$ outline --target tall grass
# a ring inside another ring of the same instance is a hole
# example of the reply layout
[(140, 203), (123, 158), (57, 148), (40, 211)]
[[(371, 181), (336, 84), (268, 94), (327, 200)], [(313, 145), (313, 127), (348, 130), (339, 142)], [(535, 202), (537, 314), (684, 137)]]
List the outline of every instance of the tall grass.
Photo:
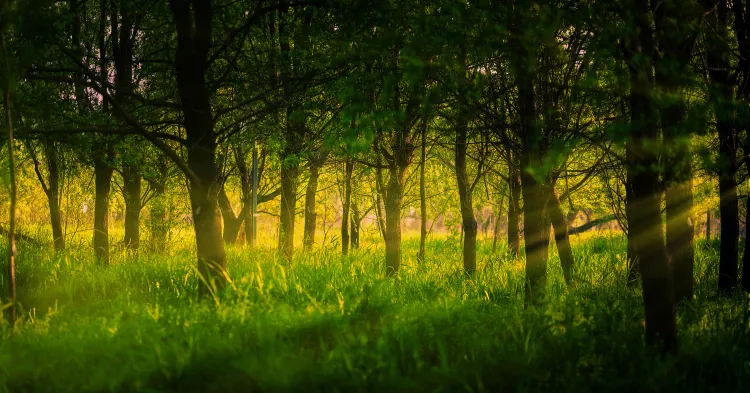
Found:
[(15, 392), (148, 392), (405, 391), (467, 392), (528, 391), (654, 391), (709, 392), (750, 391), (750, 313), (746, 296), (724, 299), (713, 298), (717, 253), (709, 244), (697, 244), (697, 301), (679, 310), (680, 356), (663, 358), (642, 344), (643, 322), (640, 292), (625, 287), (624, 238), (606, 234), (577, 241), (573, 246), (577, 262), (575, 287), (568, 289), (564, 285), (556, 252), (551, 252), (548, 301), (542, 307), (523, 308), (523, 261), (491, 254), (491, 240), (479, 243), (479, 269), (472, 279), (461, 274), (460, 249), (455, 238), (436, 238), (430, 241), (426, 261), (417, 262), (418, 239), (406, 237), (403, 269), (395, 279), (383, 277), (383, 250), (376, 241), (367, 241), (349, 257), (341, 257), (334, 245), (296, 256), (292, 262), (283, 262), (269, 249), (229, 248), (228, 255), (232, 284), (216, 298), (198, 297), (193, 253), (188, 246), (164, 255), (118, 256), (118, 263), (105, 268), (93, 264), (88, 249), (57, 256), (45, 249), (22, 247), (18, 263), (19, 295), (24, 315), (13, 335), (6, 324), (0, 324), (0, 391)]

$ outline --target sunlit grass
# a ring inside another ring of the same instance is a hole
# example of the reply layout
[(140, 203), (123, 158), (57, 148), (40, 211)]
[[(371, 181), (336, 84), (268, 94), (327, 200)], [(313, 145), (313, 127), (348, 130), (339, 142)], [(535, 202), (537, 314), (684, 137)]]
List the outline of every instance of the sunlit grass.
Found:
[(613, 233), (583, 239), (573, 238), (577, 280), (573, 289), (566, 289), (554, 247), (550, 259), (549, 303), (537, 308), (523, 309), (524, 262), (503, 257), (504, 247), (491, 256), (491, 238), (480, 242), (478, 270), (473, 279), (462, 275), (459, 243), (456, 236), (434, 236), (428, 244), (427, 261), (417, 262), (418, 239), (409, 235), (404, 243), (404, 267), (396, 279), (383, 278), (383, 250), (376, 239), (368, 239), (349, 257), (341, 257), (336, 244), (297, 254), (291, 263), (280, 260), (271, 248), (232, 247), (227, 251), (232, 284), (216, 301), (198, 296), (192, 248), (188, 242), (177, 241), (166, 255), (141, 254), (137, 259), (122, 254), (111, 267), (94, 266), (87, 248), (56, 257), (50, 251), (24, 247), (19, 258), (19, 293), (24, 315), (14, 336), (4, 324), (0, 331), (0, 391), (18, 392), (143, 391), (567, 391), (747, 391), (750, 377), (750, 327), (747, 297), (728, 300), (713, 299), (717, 252), (702, 241), (697, 243), (697, 301), (679, 312), (681, 356), (661, 359), (642, 344), (642, 307), (639, 291), (625, 288), (624, 239)]

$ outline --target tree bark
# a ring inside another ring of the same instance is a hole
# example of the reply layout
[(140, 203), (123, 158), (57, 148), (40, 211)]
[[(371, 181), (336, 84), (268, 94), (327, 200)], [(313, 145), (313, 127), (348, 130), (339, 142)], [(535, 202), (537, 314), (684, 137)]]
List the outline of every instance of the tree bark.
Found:
[(422, 121), (421, 135), (421, 149), (420, 172), (420, 181), (419, 185), (420, 189), (420, 246), (418, 256), (418, 261), (424, 261), (426, 250), (427, 226), (427, 215), (426, 192), (425, 172), (426, 166), (426, 149), (427, 143), (426, 139), (427, 125), (427, 121), (425, 117)]
[(220, 188), (221, 173), (216, 164), (216, 137), (210, 100), (210, 93), (206, 86), (205, 79), (208, 53), (211, 46), (213, 9), (210, 0), (193, 0), (192, 4), (179, 0), (170, 0), (171, 9), (177, 30), (177, 47), (175, 65), (177, 83), (185, 124), (188, 153), (187, 167), (192, 173), (189, 191), (193, 216), (193, 224), (196, 237), (198, 268), (202, 282), (201, 291), (207, 293), (223, 287), (226, 282), (226, 258), (222, 236), (221, 217), (217, 199)]
[(352, 202), (351, 213), (350, 233), (351, 232), (350, 238), (351, 248), (354, 249), (359, 249), (360, 231), (360, 227), (362, 218), (360, 214), (359, 208), (356, 202)]
[(123, 172), (123, 191), (125, 203), (125, 226), (124, 245), (132, 250), (138, 250), (140, 243), (140, 214), (142, 209), (141, 196), (141, 186), (142, 184), (139, 164), (124, 163), (122, 168)]
[(350, 218), (351, 196), (351, 181), (353, 170), (353, 162), (351, 158), (347, 158), (345, 163), (344, 184), (344, 194), (342, 200), (343, 209), (342, 210), (341, 239), (342, 253), (344, 256), (348, 255), (350, 243), (349, 224)]
[[(297, 180), (299, 168), (298, 163), (284, 162), (281, 169), (281, 190), (280, 213), (280, 228), (278, 249), (287, 260), (292, 260), (294, 249), (294, 239), (295, 215), (297, 192)], [(288, 151), (284, 156), (290, 156), (292, 153)]]
[(746, 198), (746, 203), (745, 222), (746, 228), (745, 241), (742, 260), (743, 264), (742, 277), (742, 287), (746, 292), (750, 292), (750, 224), (750, 197)]
[(245, 211), (246, 207), (243, 207), (243, 209), (239, 214), (235, 216), (229, 199), (223, 186), (222, 187), (218, 197), (218, 203), (223, 221), (223, 240), (225, 244), (236, 244), (240, 229), (245, 217)]
[(708, 33), (706, 59), (718, 134), (719, 147), (718, 170), (719, 174), (720, 218), (720, 255), (718, 289), (719, 293), (729, 295), (737, 285), (738, 273), (738, 240), (739, 236), (738, 203), (735, 175), (736, 145), (736, 136), (733, 123), (734, 118), (732, 106), (733, 92), (730, 71), (729, 49), (727, 43), (729, 39), (728, 30), (728, 10), (726, 0), (704, 0), (704, 8), (711, 13), (705, 17), (710, 32)]
[(666, 245), (673, 271), (675, 296), (675, 302), (692, 301), (693, 295), (694, 244), (692, 178), (692, 150), (691, 141), (692, 133), (685, 123), (686, 101), (682, 85), (686, 68), (692, 55), (697, 31), (691, 31), (689, 27), (700, 24), (699, 13), (694, 7), (686, 7), (677, 2), (666, 2), (655, 10), (655, 24), (660, 56), (655, 67), (655, 80), (660, 90), (671, 100), (661, 107), (661, 119), (665, 149), (664, 182), (666, 186)]
[(388, 183), (386, 187), (385, 204), (385, 232), (386, 254), (386, 276), (394, 275), (398, 273), (401, 262), (401, 245), (402, 241), (401, 224), (401, 218), (403, 191), (403, 180), (396, 170), (391, 170), (389, 174)]
[(464, 273), (471, 275), (476, 271), (476, 252), (477, 230), (477, 222), (474, 213), (473, 206), (472, 185), (468, 177), (466, 164), (468, 143), (468, 120), (464, 109), (460, 109), (458, 124), (456, 131), (455, 148), (455, 165), (458, 188), (463, 234), (463, 255)]
[(628, 203), (632, 216), (628, 217), (628, 229), (634, 241), (641, 274), (646, 326), (646, 340), (653, 345), (663, 345), (667, 351), (676, 351), (676, 328), (674, 294), (672, 282), (672, 275), (664, 242), (664, 235), (661, 218), (661, 202), (662, 188), (659, 177), (657, 148), (654, 147), (659, 141), (658, 122), (652, 98), (652, 59), (654, 47), (653, 34), (651, 27), (650, 8), (647, 0), (635, 0), (631, 10), (636, 22), (633, 37), (632, 57), (629, 61), (631, 84), (630, 100), (631, 110), (631, 137), (626, 144), (627, 169), (632, 181), (632, 199)]
[(3, 85), (4, 94), (5, 120), (7, 128), (8, 157), (9, 165), (10, 195), (9, 221), (7, 259), (8, 261), (8, 293), (10, 305), (7, 309), (7, 314), (12, 328), (15, 326), (17, 315), (16, 271), (15, 266), (16, 246), (15, 241), (16, 219), (17, 191), (16, 168), (14, 142), (14, 129), (12, 119), (12, 108), (11, 103), (12, 99), (11, 86), (9, 75), (11, 71), (6, 44), (5, 31), (5, 26), (0, 26), (0, 42), (3, 56), (6, 60), (4, 66), (5, 70), (4, 87)]
[(319, 172), (321, 164), (310, 162), (310, 177), (307, 185), (305, 199), (305, 218), (303, 243), (305, 251), (311, 250), (315, 243), (315, 239), (317, 226), (316, 200), (319, 176)]
[(574, 264), (574, 259), (569, 238), (567, 217), (563, 213), (559, 199), (553, 188), (550, 191), (549, 212), (555, 238), (556, 245), (558, 252), (565, 281), (569, 287), (572, 283), (573, 272)]
[[(519, 114), (522, 144), (522, 150), (520, 159), (521, 169), (521, 192), (523, 197), (524, 235), (526, 258), (526, 275), (525, 298), (526, 304), (534, 304), (543, 298), (547, 281), (546, 271), (547, 267), (550, 232), (550, 224), (549, 215), (547, 211), (549, 198), (547, 186), (540, 178), (532, 175), (532, 171), (543, 168), (542, 157), (542, 139), (541, 130), (538, 124), (538, 117), (535, 100), (533, 71), (528, 69), (527, 62), (523, 61), (514, 68), (517, 75)], [(523, 48), (519, 57), (524, 60), (528, 55)]]
[(47, 163), (48, 179), (45, 189), (45, 193), (47, 197), (50, 216), (50, 222), (52, 230), (54, 247), (56, 252), (61, 252), (65, 250), (65, 238), (62, 223), (62, 217), (60, 203), (60, 194), (61, 190), (60, 179), (60, 166), (58, 150), (59, 146), (54, 142), (46, 140), (44, 144)]
[(95, 251), (95, 255), (99, 263), (106, 265), (110, 264), (109, 241), (109, 205), (111, 186), (111, 180), (113, 173), (112, 163), (114, 160), (114, 145), (110, 142), (106, 142), (105, 151), (95, 148), (94, 153), (95, 196), (94, 207), (94, 223), (93, 246)]

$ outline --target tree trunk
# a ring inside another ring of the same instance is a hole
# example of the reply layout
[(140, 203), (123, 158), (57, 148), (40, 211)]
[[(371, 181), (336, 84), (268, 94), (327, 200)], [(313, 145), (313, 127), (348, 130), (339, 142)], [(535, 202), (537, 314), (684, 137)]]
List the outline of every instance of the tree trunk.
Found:
[[(522, 143), (522, 151), (520, 159), (521, 169), (521, 192), (523, 197), (524, 235), (526, 258), (526, 277), (525, 298), (526, 304), (533, 304), (542, 299), (544, 295), (547, 280), (546, 271), (547, 267), (550, 231), (550, 222), (547, 210), (549, 198), (547, 185), (541, 182), (538, 177), (532, 175), (530, 171), (543, 168), (542, 157), (542, 137), (537, 114), (533, 81), (534, 77), (533, 72), (527, 69), (528, 65), (524, 63), (516, 66), (518, 90), (519, 113)], [(525, 57), (522, 52), (521, 58)]]
[(386, 275), (390, 276), (398, 273), (401, 262), (401, 245), (402, 241), (401, 226), (401, 218), (403, 191), (402, 181), (396, 170), (392, 169), (389, 174), (388, 183), (386, 187), (385, 204), (385, 222), (386, 266)]
[(315, 243), (315, 239), (317, 226), (316, 199), (318, 184), (320, 166), (316, 163), (311, 162), (310, 169), (310, 178), (307, 185), (305, 200), (305, 213), (304, 236), (304, 249), (307, 251), (311, 250)]
[(280, 213), (280, 228), (278, 250), (283, 253), (284, 258), (291, 260), (293, 256), (294, 244), (294, 236), (296, 200), (297, 194), (297, 180), (299, 168), (297, 163), (283, 162), (281, 170), (281, 190)]
[(507, 234), (508, 250), (513, 258), (518, 258), (520, 255), (520, 242), (519, 223), (520, 207), (521, 189), (520, 176), (513, 163), (509, 161), (508, 166), (509, 174), (508, 178), (509, 194), (508, 219), (508, 227)]
[(707, 242), (707, 243), (710, 241), (711, 237), (711, 212), (707, 210), (706, 215), (706, 230), (705, 234)]
[(646, 339), (651, 344), (663, 345), (666, 350), (671, 351), (676, 350), (676, 329), (674, 295), (671, 271), (665, 246), (661, 215), (661, 203), (662, 187), (660, 183), (658, 168), (657, 144), (659, 139), (658, 122), (652, 99), (652, 60), (654, 45), (648, 0), (635, 0), (632, 9), (636, 22), (634, 35), (633, 56), (629, 62), (631, 85), (630, 101), (631, 109), (631, 137), (626, 144), (626, 157), (628, 174), (632, 180), (632, 199), (628, 203), (632, 216), (628, 218), (628, 229), (634, 241), (641, 274), (646, 327)]
[(162, 176), (160, 181), (151, 182), (154, 195), (152, 199), (149, 213), (150, 225), (150, 232), (152, 249), (155, 253), (159, 254), (163, 253), (166, 249), (168, 229), (167, 224), (167, 210), (164, 181), (166, 176)]
[(750, 237), (750, 196), (746, 199), (745, 226), (746, 224), (745, 244), (743, 253), (742, 287), (746, 292), (750, 292), (750, 240), (748, 240)]
[(123, 168), (123, 191), (125, 203), (125, 226), (124, 245), (132, 250), (137, 250), (140, 243), (140, 214), (142, 209), (141, 200), (141, 184), (140, 165), (132, 163), (124, 163)]
[[(10, 62), (6, 60), (5, 66), (4, 91), (4, 96), (5, 118), (7, 129), (8, 157), (9, 169), (10, 191), (10, 199), (8, 241), (7, 257), (8, 263), (8, 277), (7, 275), (10, 307), (7, 308), (8, 319), (12, 329), (15, 325), (17, 314), (16, 274), (15, 263), (16, 248), (15, 239), (17, 194), (16, 166), (14, 150), (14, 131), (12, 119), (11, 92), (11, 82), (8, 76), (10, 72)], [(8, 52), (6, 47), (5, 26), (0, 26), (0, 43), (2, 46), (2, 54), (7, 60)]]
[(351, 158), (347, 158), (345, 163), (344, 184), (344, 194), (342, 200), (343, 209), (342, 210), (341, 239), (342, 253), (344, 256), (348, 255), (350, 243), (349, 229), (351, 198), (351, 181), (353, 170), (353, 163)]
[(218, 203), (223, 222), (223, 240), (225, 244), (236, 244), (238, 235), (245, 216), (244, 208), (236, 217), (235, 215), (229, 199), (223, 186), (222, 187), (218, 197)]
[(733, 122), (733, 89), (731, 81), (729, 51), (727, 44), (729, 40), (728, 27), (728, 10), (726, 1), (706, 0), (703, 7), (711, 13), (705, 17), (710, 30), (708, 34), (706, 59), (715, 114), (719, 145), (718, 169), (719, 173), (720, 219), (720, 253), (718, 291), (722, 294), (731, 294), (737, 284), (738, 272), (738, 239), (739, 235), (738, 204), (735, 176), (736, 144)]
[(44, 142), (46, 152), (48, 176), (47, 193), (46, 191), (50, 215), (50, 221), (52, 230), (54, 247), (56, 252), (60, 252), (65, 250), (65, 238), (63, 230), (60, 203), (60, 194), (61, 190), (60, 179), (60, 171), (58, 151), (58, 146), (54, 142), (48, 141)]
[(426, 117), (425, 119), (424, 117), (421, 132), (421, 149), (420, 172), (420, 181), (419, 185), (420, 189), (420, 246), (417, 260), (424, 261), (426, 250), (427, 226), (427, 215), (426, 192), (425, 172), (426, 166), (426, 147), (427, 143), (426, 139), (427, 123)]
[(188, 149), (187, 166), (190, 173), (190, 196), (198, 259), (198, 270), (201, 276), (201, 291), (205, 293), (214, 291), (224, 286), (227, 280), (226, 267), (226, 258), (222, 236), (221, 218), (217, 198), (220, 188), (221, 173), (216, 164), (216, 138), (209, 92), (205, 82), (206, 67), (209, 50), (211, 46), (213, 10), (211, 0), (194, 0), (192, 4), (178, 0), (170, 0), (171, 9), (177, 29), (177, 47), (175, 63), (176, 76), (186, 132)]
[[(689, 63), (697, 33), (688, 29), (681, 29), (677, 27), (700, 25), (699, 12), (693, 12), (696, 7), (685, 7), (677, 2), (666, 2), (655, 10), (655, 23), (660, 53), (655, 69), (656, 75), (655, 80), (660, 90), (671, 100), (661, 107), (661, 118), (665, 148), (664, 182), (666, 186), (666, 248), (672, 267), (676, 302), (691, 301), (693, 297), (694, 233), (692, 212), (693, 206), (692, 183), (692, 152), (691, 141), (692, 133), (685, 123), (686, 103), (684, 90), (681, 86), (685, 77), (685, 69)], [(675, 20), (682, 25), (675, 25)]]
[(476, 257), (477, 223), (474, 213), (473, 206), (472, 186), (468, 177), (466, 165), (468, 142), (468, 124), (466, 115), (464, 110), (460, 110), (461, 112), (456, 131), (455, 148), (455, 165), (458, 188), (461, 215), (462, 219), (463, 241), (463, 254), (464, 272), (470, 275), (474, 273), (476, 269)]
[(114, 160), (114, 145), (110, 142), (106, 142), (105, 152), (95, 148), (94, 155), (95, 189), (94, 216), (94, 224), (93, 245), (97, 261), (102, 264), (107, 265), (110, 263), (109, 243), (109, 204), (111, 185), (111, 180), (113, 173), (112, 161)]
[(350, 237), (351, 249), (359, 249), (360, 227), (362, 218), (360, 214), (359, 208), (356, 202), (352, 202), (351, 215), (350, 231), (351, 233)]
[(556, 245), (558, 252), (565, 281), (568, 286), (572, 285), (572, 280), (574, 264), (574, 259), (569, 238), (567, 217), (563, 213), (559, 199), (553, 188), (550, 191), (549, 212), (555, 238)]

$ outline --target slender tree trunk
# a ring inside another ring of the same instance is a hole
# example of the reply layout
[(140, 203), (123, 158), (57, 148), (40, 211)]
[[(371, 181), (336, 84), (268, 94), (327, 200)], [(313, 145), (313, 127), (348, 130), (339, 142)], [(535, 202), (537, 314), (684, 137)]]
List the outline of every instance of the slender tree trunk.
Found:
[(60, 204), (60, 167), (58, 151), (58, 147), (54, 142), (48, 141), (44, 142), (46, 152), (48, 176), (47, 193), (48, 204), (50, 213), (50, 221), (52, 230), (54, 247), (56, 252), (60, 252), (65, 250), (65, 239), (62, 224), (62, 218)]
[(402, 180), (396, 170), (392, 169), (389, 174), (388, 183), (386, 187), (385, 204), (385, 232), (386, 254), (386, 275), (394, 275), (398, 273), (401, 262), (401, 245), (402, 241), (401, 224), (401, 218), (403, 191)]
[[(297, 180), (299, 168), (297, 163), (289, 163), (285, 162), (282, 166), (281, 173), (281, 190), (280, 213), (280, 229), (278, 249), (287, 260), (291, 260), (293, 256), (294, 244), (294, 236), (296, 200), (297, 194)], [(290, 152), (286, 156), (292, 156)]]
[(114, 160), (114, 148), (112, 142), (106, 142), (105, 152), (98, 149), (94, 151), (95, 192), (94, 213), (94, 224), (93, 245), (97, 261), (102, 264), (107, 265), (110, 263), (109, 243), (109, 203), (111, 187), (111, 180), (113, 173), (112, 161)]
[(729, 40), (728, 28), (729, 24), (727, 1), (706, 0), (703, 7), (711, 13), (705, 17), (710, 30), (707, 37), (707, 46), (706, 59), (716, 120), (719, 146), (718, 169), (719, 173), (720, 219), (720, 253), (718, 291), (722, 294), (731, 294), (737, 284), (738, 272), (738, 239), (739, 235), (738, 204), (735, 176), (736, 144), (736, 136), (732, 121), (734, 116), (732, 107), (733, 93), (730, 71), (729, 49), (726, 44)]
[(344, 193), (342, 202), (343, 208), (341, 230), (341, 239), (342, 253), (344, 256), (348, 255), (350, 243), (349, 229), (351, 198), (351, 181), (353, 170), (353, 163), (351, 159), (347, 157), (345, 164)]
[(310, 168), (310, 178), (307, 185), (305, 200), (305, 213), (304, 236), (304, 249), (307, 251), (311, 250), (315, 243), (315, 239), (317, 226), (316, 199), (318, 184), (320, 165), (317, 163), (311, 163)]
[(455, 148), (455, 167), (459, 194), (460, 210), (462, 218), (463, 242), (463, 254), (464, 272), (470, 275), (474, 273), (476, 269), (476, 252), (477, 230), (477, 222), (474, 214), (473, 205), (472, 186), (468, 177), (466, 165), (468, 142), (468, 123), (465, 111), (461, 110), (460, 117), (456, 131)]
[(662, 6), (655, 9), (655, 24), (660, 54), (655, 69), (655, 80), (660, 90), (671, 100), (661, 107), (661, 119), (665, 149), (664, 182), (666, 186), (666, 245), (673, 271), (675, 298), (675, 302), (692, 301), (693, 294), (694, 245), (692, 178), (692, 152), (691, 141), (692, 133), (685, 123), (686, 103), (682, 86), (685, 70), (690, 60), (697, 33), (685, 29), (681, 29), (672, 21), (677, 20), (683, 26), (700, 25), (700, 13), (693, 11), (696, 7), (685, 7), (678, 2), (665, 2)]
[(746, 224), (745, 244), (743, 253), (742, 287), (746, 292), (750, 292), (750, 224), (750, 196), (746, 199), (745, 226)]
[(711, 213), (712, 212), (708, 211), (706, 213), (706, 230), (705, 234), (707, 242), (710, 241), (711, 237)]
[(151, 186), (153, 190), (154, 194), (150, 205), (149, 218), (151, 242), (153, 251), (159, 254), (163, 253), (166, 249), (168, 229), (167, 224), (167, 211), (164, 181), (166, 176), (162, 176), (161, 180), (153, 182)]
[(550, 224), (549, 215), (547, 211), (549, 199), (547, 185), (541, 182), (526, 169), (533, 168), (542, 168), (542, 160), (541, 129), (537, 123), (538, 119), (536, 108), (533, 80), (533, 73), (526, 69), (527, 64), (522, 64), (517, 67), (519, 115), (522, 139), (522, 151), (520, 159), (521, 167), (521, 192), (523, 196), (524, 234), (526, 257), (526, 276), (525, 299), (527, 304), (532, 304), (543, 298), (547, 281), (546, 271), (547, 267), (550, 236)]
[(142, 209), (141, 198), (141, 183), (140, 166), (136, 164), (125, 163), (122, 168), (123, 172), (123, 189), (125, 204), (125, 228), (124, 245), (132, 250), (137, 250), (140, 243), (140, 214)]
[(427, 143), (426, 139), (427, 125), (427, 121), (424, 117), (421, 132), (421, 149), (420, 172), (420, 185), (419, 183), (420, 191), (420, 245), (418, 257), (418, 260), (424, 261), (426, 250), (427, 226), (427, 215), (426, 192), (425, 172), (426, 166), (426, 151)]
[(647, 0), (635, 0), (631, 10), (634, 14), (636, 25), (634, 36), (633, 55), (629, 62), (631, 82), (630, 102), (632, 115), (631, 122), (631, 138), (626, 145), (627, 170), (632, 180), (632, 199), (628, 203), (632, 216), (628, 217), (628, 229), (635, 243), (642, 281), (647, 341), (651, 344), (663, 345), (666, 350), (676, 351), (676, 330), (674, 292), (672, 282), (672, 275), (664, 242), (664, 235), (661, 217), (661, 196), (663, 191), (659, 178), (657, 149), (654, 145), (658, 143), (659, 137), (657, 115), (652, 100), (652, 59), (654, 44), (650, 16), (650, 8)]
[(235, 160), (237, 164), (240, 180), (241, 200), (242, 210), (241, 214), (245, 224), (244, 229), (246, 243), (252, 244), (252, 233), (253, 219), (254, 219), (252, 211), (252, 176), (247, 167), (245, 160), (246, 158), (245, 153), (240, 146), (235, 146)]
[(519, 225), (520, 207), (521, 189), (520, 176), (513, 163), (509, 162), (508, 166), (509, 172), (508, 180), (509, 192), (508, 221), (507, 239), (509, 252), (513, 258), (518, 258), (520, 254), (520, 238)]
[(9, 74), (11, 71), (6, 45), (5, 30), (5, 26), (0, 26), (0, 42), (5, 60), (4, 97), (5, 117), (7, 129), (8, 157), (9, 163), (10, 193), (9, 225), (8, 234), (8, 277), (7, 275), (10, 306), (7, 310), (8, 319), (12, 327), (16, 325), (17, 314), (16, 274), (15, 265), (16, 246), (15, 241), (16, 218), (17, 190), (14, 143), (14, 131), (12, 119), (11, 92), (11, 84)]
[(354, 249), (359, 249), (360, 229), (361, 221), (362, 219), (360, 214), (359, 208), (356, 202), (352, 202), (351, 213), (350, 233), (351, 232), (350, 238), (351, 248)]
[(572, 280), (574, 265), (574, 259), (569, 238), (567, 218), (563, 212), (559, 199), (553, 188), (550, 192), (549, 211), (557, 248), (565, 281), (568, 286), (572, 285)]

